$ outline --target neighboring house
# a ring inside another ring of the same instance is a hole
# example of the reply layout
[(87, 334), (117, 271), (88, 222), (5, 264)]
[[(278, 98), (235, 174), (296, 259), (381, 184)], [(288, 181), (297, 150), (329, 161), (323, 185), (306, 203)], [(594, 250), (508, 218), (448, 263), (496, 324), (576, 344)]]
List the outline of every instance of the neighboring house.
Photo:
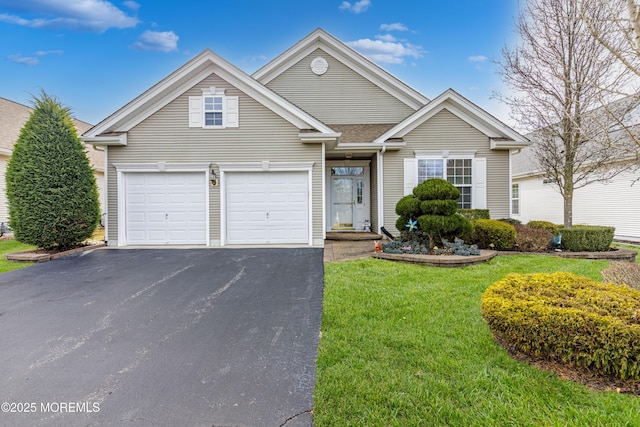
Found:
[[(592, 111), (597, 126), (608, 125), (608, 146), (617, 160), (609, 164), (613, 168), (631, 164), (626, 171), (604, 182), (593, 181), (581, 188), (574, 190), (573, 203), (573, 224), (582, 224), (611, 226), (615, 227), (615, 239), (640, 242), (640, 215), (635, 214), (640, 210), (640, 169), (632, 166), (637, 163), (632, 154), (637, 147), (620, 124), (622, 122), (627, 129), (636, 132), (640, 127), (640, 107), (637, 96), (628, 96)], [(526, 136), (533, 142), (530, 146), (515, 152), (512, 158), (512, 217), (525, 223), (534, 220), (544, 220), (559, 224), (564, 223), (564, 202), (557, 186), (544, 173), (535, 155), (536, 132)], [(584, 153), (591, 155), (593, 150), (587, 145)], [(609, 118), (612, 114), (619, 119), (614, 120)], [(593, 140), (586, 143), (597, 144)], [(615, 172), (620, 169), (610, 169)]]
[[(33, 109), (29, 107), (0, 97), (0, 222), (7, 224), (9, 219), (8, 204), (6, 194), (6, 184), (5, 175), (8, 161), (11, 156), (14, 145), (19, 137), (20, 131), (30, 116)], [(89, 145), (86, 148), (87, 155), (94, 172), (100, 195), (100, 201), (103, 202), (104, 173), (104, 153)], [(79, 135), (90, 129), (93, 125), (74, 119), (73, 121)]]
[[(608, 181), (602, 182), (593, 182), (584, 187), (575, 190), (573, 200), (573, 224), (581, 224), (611, 226), (615, 227), (615, 239), (625, 241), (640, 242), (640, 208), (640, 170), (629, 170)], [(540, 170), (531, 146), (513, 156), (512, 165), (512, 217), (526, 223), (532, 220), (544, 220), (559, 224), (564, 223), (564, 203), (556, 185), (550, 182)]]
[(319, 28), (250, 76), (211, 51), (206, 50), (84, 134), (83, 141), (106, 149), (107, 239), (110, 246), (183, 244), (221, 246), (231, 245), (296, 244), (322, 246), (327, 231), (364, 231), (368, 223), (375, 232), (382, 226), (394, 231), (396, 202), (423, 179), (440, 176), (453, 182), (462, 192), (460, 207), (488, 208), (495, 219), (510, 215), (510, 151), (527, 146), (528, 140), (451, 89), (430, 100)]

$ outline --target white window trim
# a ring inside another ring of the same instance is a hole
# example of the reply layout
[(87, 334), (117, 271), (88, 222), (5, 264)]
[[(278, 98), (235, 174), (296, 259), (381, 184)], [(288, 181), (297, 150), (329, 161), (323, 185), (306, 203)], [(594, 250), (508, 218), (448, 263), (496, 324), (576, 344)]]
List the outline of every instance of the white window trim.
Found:
[[(212, 87), (206, 89), (202, 89), (202, 128), (207, 129), (222, 129), (226, 127), (226, 122), (225, 118), (226, 114), (225, 108), (226, 102), (225, 89)], [(207, 111), (205, 107), (206, 105), (206, 98), (211, 98), (214, 97), (220, 97), (222, 104), (220, 113), (222, 114), (222, 125), (206, 125), (206, 112), (218, 112), (216, 111)]]
[(207, 207), (205, 225), (206, 233), (205, 242), (206, 246), (210, 246), (210, 217), (208, 208), (210, 205), (208, 184), (210, 180), (210, 163), (175, 163), (158, 162), (154, 163), (115, 163), (112, 165), (116, 168), (117, 188), (118, 194), (117, 198), (118, 236), (116, 246), (127, 246), (126, 225), (126, 201), (125, 197), (126, 181), (126, 174), (138, 172), (148, 173), (153, 172), (202, 172), (206, 174), (205, 185), (205, 202)]
[(420, 184), (419, 165), (419, 160), (442, 160), (442, 179), (447, 180), (447, 160), (471, 160), (472, 164), (472, 183), (463, 185), (453, 185), (455, 186), (466, 187), (470, 188), (471, 194), (470, 193), (471, 201), (471, 207), (475, 206), (474, 197), (475, 180), (473, 174), (473, 159), (474, 161), (476, 151), (451, 151), (445, 150), (441, 151), (415, 151), (417, 162), (418, 170), (416, 170), (418, 181)]
[[(280, 162), (263, 161), (259, 162), (217, 163), (220, 173), (220, 235), (221, 237), (220, 246), (227, 246), (226, 226), (226, 173), (241, 172), (267, 172), (271, 171), (276, 172), (280, 171), (307, 172), (308, 188), (308, 216), (308, 245), (313, 247), (313, 194), (312, 190), (313, 180), (313, 168), (314, 162)], [(316, 244), (323, 244), (323, 242), (316, 242)]]
[[(521, 208), (521, 199), (520, 194), (521, 196), (519, 183), (514, 183), (512, 182), (510, 191), (511, 209), (511, 214), (516, 216), (520, 216)], [(518, 209), (516, 213), (513, 209), (513, 203), (516, 199), (518, 203)], [(513, 194), (514, 186), (518, 187), (517, 188), (517, 196), (519, 197), (513, 197), (514, 193)]]

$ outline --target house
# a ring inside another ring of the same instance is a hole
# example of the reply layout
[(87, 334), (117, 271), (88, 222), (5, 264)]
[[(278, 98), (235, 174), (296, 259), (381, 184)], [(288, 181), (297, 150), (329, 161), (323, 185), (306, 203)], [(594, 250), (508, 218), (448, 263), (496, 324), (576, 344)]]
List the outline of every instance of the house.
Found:
[[(29, 107), (0, 97), (0, 223), (8, 224), (9, 216), (8, 205), (6, 193), (6, 183), (5, 176), (8, 160), (10, 159), (14, 145), (18, 138), (22, 128), (29, 118), (33, 109)], [(86, 148), (87, 155), (94, 172), (100, 196), (101, 202), (103, 200), (104, 168), (104, 156), (102, 152), (89, 145)], [(73, 121), (79, 135), (90, 129), (92, 125), (82, 121), (75, 119)]]
[(423, 179), (434, 177), (446, 177), (462, 191), (460, 207), (489, 209), (494, 218), (510, 215), (510, 151), (527, 146), (528, 140), (451, 89), (430, 100), (321, 29), (317, 29), (250, 76), (207, 49), (84, 134), (83, 141), (106, 149), (107, 239), (111, 246), (152, 245), (207, 245), (211, 246), (289, 244), (323, 246), (326, 231), (395, 229), (395, 203)]
[[(630, 168), (606, 181), (594, 181), (583, 187), (574, 190), (573, 201), (573, 224), (583, 224), (615, 227), (614, 239), (623, 241), (640, 242), (640, 216), (636, 214), (640, 209), (640, 169)], [(512, 158), (512, 217), (526, 223), (532, 220), (544, 220), (559, 224), (564, 223), (564, 200), (553, 181), (545, 176), (535, 155), (535, 134), (529, 135), (533, 142), (531, 146), (515, 152)], [(625, 115), (626, 125), (637, 126), (640, 122), (640, 108), (633, 107)], [(618, 143), (630, 143), (626, 139), (611, 138)], [(618, 164), (630, 159), (621, 157)]]

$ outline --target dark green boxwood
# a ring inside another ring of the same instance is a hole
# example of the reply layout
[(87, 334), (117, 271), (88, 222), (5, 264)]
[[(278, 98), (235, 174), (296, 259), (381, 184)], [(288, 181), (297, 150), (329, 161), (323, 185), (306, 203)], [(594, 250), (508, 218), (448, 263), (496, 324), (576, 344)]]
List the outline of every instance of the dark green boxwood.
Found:
[(452, 184), (445, 180), (437, 178), (427, 180), (416, 186), (413, 190), (413, 194), (421, 201), (428, 200), (457, 200), (460, 196), (459, 190)]
[[(396, 214), (408, 218), (416, 218), (421, 215), (421, 202), (415, 196), (411, 195), (407, 195), (398, 201), (396, 205), (395, 210)], [(402, 228), (397, 228), (400, 230)]]
[(480, 219), (473, 222), (473, 240), (481, 248), (486, 248), (500, 250), (512, 249), (514, 246), (516, 233), (513, 225), (497, 220)]
[(490, 286), (482, 295), (481, 306), (483, 316), (491, 331), (500, 343), (535, 357), (557, 361), (569, 365), (576, 365), (625, 379), (640, 379), (640, 320), (637, 313), (640, 302), (640, 292), (627, 287), (601, 283), (569, 273), (559, 272), (551, 274), (511, 274)]
[(40, 99), (34, 97), (34, 109), (20, 133), (7, 167), (6, 178), (10, 223), (16, 240), (43, 248), (66, 248), (74, 246), (90, 237), (98, 224), (100, 214), (97, 188), (93, 173), (83, 146), (78, 137), (68, 109), (62, 106), (58, 100), (43, 93)]
[(471, 230), (471, 223), (461, 215), (455, 214), (450, 216), (432, 215), (423, 215), (418, 218), (418, 222), (421, 229), (435, 237), (442, 238), (446, 238), (452, 236), (470, 232)]
[(586, 251), (608, 251), (612, 244), (615, 232), (615, 227), (601, 226), (575, 225), (570, 228), (560, 228), (559, 230), (562, 234), (561, 244), (564, 250), (577, 252)]
[(425, 200), (420, 203), (420, 209), (423, 214), (430, 215), (441, 215), (445, 216), (454, 215), (457, 210), (457, 202), (454, 200)]
[(489, 209), (459, 209), (458, 212), (469, 220), (472, 221), (478, 219), (490, 219), (490, 213)]

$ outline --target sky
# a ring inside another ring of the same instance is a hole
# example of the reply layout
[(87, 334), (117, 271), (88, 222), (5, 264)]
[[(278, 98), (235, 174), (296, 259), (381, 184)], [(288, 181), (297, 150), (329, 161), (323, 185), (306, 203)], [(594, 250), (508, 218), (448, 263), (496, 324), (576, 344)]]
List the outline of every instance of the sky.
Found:
[(159, 0), (114, 1), (98, 0), (0, 0), (0, 97), (27, 105), (43, 90), (70, 108), (76, 118), (92, 124), (98, 123), (174, 71), (207, 47), (249, 74), (254, 72), (319, 27), (341, 40), (429, 98), (434, 98), (448, 88), (452, 88), (506, 123), (516, 125), (509, 119), (508, 108), (492, 97), (493, 92), (506, 90), (496, 71), (502, 48), (518, 41), (514, 29), (520, 0), (353, 0), (220, 0), (216, 1), (194, 0), (167, 1)]

